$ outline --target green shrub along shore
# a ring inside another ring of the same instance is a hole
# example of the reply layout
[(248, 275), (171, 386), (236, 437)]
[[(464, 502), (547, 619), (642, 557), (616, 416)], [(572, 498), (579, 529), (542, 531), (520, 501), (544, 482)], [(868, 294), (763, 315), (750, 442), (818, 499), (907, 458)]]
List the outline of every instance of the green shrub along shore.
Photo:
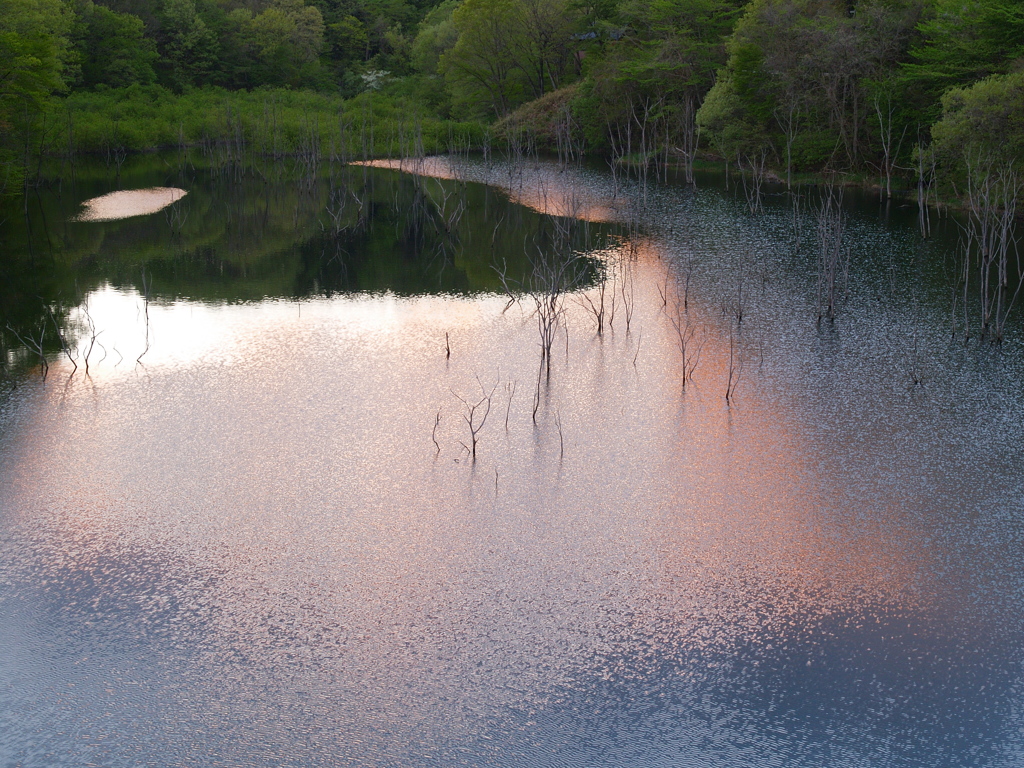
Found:
[(492, 0), (0, 0), (0, 196), (16, 194), (39, 177), (40, 157), (85, 152), (113, 154), (216, 143), (268, 155), (396, 156), (494, 144), (602, 155), (628, 164), (678, 166), (688, 180), (698, 159), (715, 159), (755, 180), (813, 175), (874, 180), (886, 194), (912, 189), (922, 198), (962, 196), (998, 178), (997, 206), (1010, 206), (1022, 190), (1018, 170), (1024, 160), (1024, 4), (1019, 0)]
[(134, 85), (124, 89), (75, 93), (57, 103), (41, 127), (39, 146), (47, 154), (69, 156), (78, 153), (113, 153), (230, 143), (248, 153), (269, 157), (312, 153), (344, 159), (436, 153), (453, 147), (480, 147), (487, 127), (482, 122), (445, 120), (420, 101), (400, 93), (365, 93), (349, 99), (333, 94), (307, 90), (268, 88), (251, 91), (230, 91), (215, 87), (197, 89), (178, 95), (158, 85)]

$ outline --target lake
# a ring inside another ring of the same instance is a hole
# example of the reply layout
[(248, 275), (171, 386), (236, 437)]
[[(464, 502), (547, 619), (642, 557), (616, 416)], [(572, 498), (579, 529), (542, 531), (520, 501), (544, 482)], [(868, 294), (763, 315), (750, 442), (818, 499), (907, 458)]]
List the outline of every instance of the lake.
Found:
[[(82, 163), (7, 212), (3, 230), (4, 373), (0, 382), (0, 756), (2, 766), (692, 766), (818, 768), (1021, 766), (1024, 756), (1024, 323), (1012, 316), (1003, 346), (969, 340), (950, 305), (959, 228), (945, 217), (922, 239), (915, 210), (849, 189), (842, 199), (849, 267), (842, 271), (834, 320), (819, 317), (816, 192), (768, 189), (763, 212), (751, 214), (741, 188), (708, 171), (693, 188), (672, 179), (639, 184), (603, 167), (466, 158), (322, 169), (314, 176), (278, 163), (250, 172), (173, 154), (133, 158), (119, 172)], [(82, 204), (120, 191), (155, 191)]]

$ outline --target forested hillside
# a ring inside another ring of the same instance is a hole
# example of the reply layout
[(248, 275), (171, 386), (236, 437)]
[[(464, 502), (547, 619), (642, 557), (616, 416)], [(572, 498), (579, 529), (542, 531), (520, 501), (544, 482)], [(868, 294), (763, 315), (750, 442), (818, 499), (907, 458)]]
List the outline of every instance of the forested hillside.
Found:
[(161, 146), (233, 141), (267, 154), (308, 150), (383, 154), (441, 150), (453, 135), (470, 145), (525, 136), (542, 148), (564, 147), (612, 156), (626, 163), (679, 165), (689, 177), (699, 156), (788, 181), (797, 173), (842, 173), (879, 182), (888, 191), (940, 177), (948, 190), (963, 194), (971, 167), (997, 167), (1008, 173), (1024, 154), (1024, 2), (1017, 0), (726, 0), (334, 0), (0, 0), (0, 185), (9, 195), (31, 179), (38, 156), (93, 151), (121, 153)]

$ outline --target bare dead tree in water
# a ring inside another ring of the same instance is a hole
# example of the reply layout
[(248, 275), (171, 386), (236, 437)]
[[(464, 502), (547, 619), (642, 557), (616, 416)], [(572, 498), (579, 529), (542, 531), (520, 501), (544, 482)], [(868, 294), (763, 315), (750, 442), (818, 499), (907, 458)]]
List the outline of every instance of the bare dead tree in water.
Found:
[(495, 271), (502, 285), (503, 291), (508, 299), (502, 311), (503, 315), (511, 306), (520, 302), (523, 294), (522, 286), (517, 284), (508, 274), (507, 263), (503, 258), (501, 265), (493, 264), (492, 267)]
[[(328, 194), (328, 200), (324, 210), (330, 219), (329, 233), (335, 237), (345, 230), (345, 213), (349, 196), (348, 188), (336, 185), (332, 178)], [(328, 232), (328, 230), (321, 221), (321, 229)]]
[(843, 189), (831, 181), (822, 190), (821, 197), (815, 212), (817, 224), (817, 290), (818, 322), (823, 318), (834, 320), (840, 294), (845, 291), (848, 275), (850, 252), (845, 240), (846, 215), (842, 207)]
[(892, 176), (896, 166), (896, 159), (906, 135), (908, 126), (906, 124), (898, 139), (895, 136), (895, 120), (897, 109), (892, 99), (891, 94), (887, 94), (883, 105), (882, 96), (876, 96), (874, 100), (875, 112), (878, 120), (880, 132), (879, 136), (883, 151), (882, 170), (884, 177), (886, 199), (891, 199)]
[[(527, 285), (521, 292), (529, 296), (533, 302), (539, 337), (541, 353), (535, 390), (532, 416), (535, 424), (541, 401), (541, 387), (545, 378), (550, 379), (552, 357), (551, 350), (565, 313), (565, 296), (581, 283), (583, 275), (581, 260), (574, 253), (546, 253), (538, 249), (538, 255), (533, 262), (533, 268)], [(509, 290), (510, 300), (508, 306), (520, 300), (518, 294)], [(503, 279), (506, 289), (510, 288), (509, 282)], [(568, 335), (565, 342), (568, 348)]]
[(801, 109), (800, 100), (789, 93), (784, 106), (777, 107), (772, 111), (777, 124), (782, 131), (784, 137), (786, 154), (786, 180), (787, 190), (792, 189), (792, 149), (799, 131)]
[(492, 406), (493, 395), (497, 387), (497, 383), (488, 392), (477, 377), (477, 381), (480, 386), (482, 396), (477, 401), (469, 401), (452, 391), (452, 393), (465, 407), (463, 418), (467, 425), (470, 435), (470, 445), (460, 442), (471, 455), (474, 463), (477, 455), (477, 446), (480, 432), (484, 426)]
[(454, 186), (447, 186), (443, 183), (439, 182), (437, 187), (440, 200), (432, 196), (428, 197), (435, 207), (439, 218), (435, 222), (439, 220), (441, 230), (446, 234), (452, 234), (459, 223), (466, 208), (465, 189), (464, 184), (458, 183)]
[(744, 155), (737, 155), (737, 164), (740, 171), (742, 186), (750, 213), (759, 213), (763, 211), (763, 187), (766, 177), (768, 152), (768, 148), (763, 148), (750, 154)]
[[(694, 184), (694, 163), (700, 142), (700, 131), (696, 119), (696, 113), (699, 106), (695, 94), (688, 92), (684, 98), (679, 119), (681, 145), (679, 149), (683, 162), (685, 183)], [(669, 131), (666, 119), (666, 145), (669, 143)], [(668, 147), (666, 146), (666, 158), (665, 168), (667, 181)]]
[(791, 204), (792, 215), (791, 224), (791, 228), (793, 239), (794, 252), (799, 253), (802, 247), (804, 231), (804, 216), (806, 212), (806, 193), (802, 193), (799, 183), (795, 191), (790, 191), (788, 196)]
[(608, 135), (611, 152), (610, 163), (617, 197), (620, 173), (624, 173), (627, 178), (634, 175), (639, 185), (641, 201), (646, 202), (648, 175), (652, 162), (657, 163), (657, 142), (664, 120), (668, 118), (663, 108), (664, 100), (646, 97), (631, 100), (625, 119), (621, 122), (609, 123)]
[(509, 191), (521, 190), (523, 183), (523, 174), (525, 163), (529, 150), (529, 138), (526, 131), (518, 123), (511, 121), (505, 132), (504, 151), (508, 187)]
[[(935, 164), (934, 149), (926, 150), (919, 134), (915, 153), (918, 161), (917, 201), (918, 205), (918, 224), (922, 237), (927, 238), (931, 236), (931, 223), (930, 210), (931, 206), (930, 195), (935, 186)], [(930, 164), (926, 164), (926, 155), (932, 160)]]
[(539, 252), (533, 263), (528, 292), (534, 303), (541, 349), (541, 359), (549, 376), (551, 365), (551, 349), (558, 329), (565, 313), (565, 295), (580, 283), (582, 278), (581, 267), (578, 257), (570, 253), (543, 254)]
[(92, 353), (97, 345), (104, 350), (104, 355), (100, 362), (106, 358), (106, 349), (98, 341), (98, 337), (103, 331), (98, 331), (94, 320), (89, 309), (88, 300), (82, 304), (82, 312), (88, 333), (88, 343), (83, 352), (83, 356), (86, 376), (89, 376), (90, 358)]
[(741, 265), (737, 278), (737, 288), (732, 308), (734, 316), (738, 325), (741, 325), (744, 319), (746, 306), (745, 302), (746, 274)]
[(656, 164), (656, 152), (658, 129), (658, 117), (662, 109), (664, 98), (653, 100), (648, 97), (643, 99), (639, 104), (635, 102), (631, 105), (631, 115), (634, 122), (638, 125), (639, 155), (637, 165), (637, 171), (641, 189), (641, 198), (645, 207), (647, 202), (648, 182), (648, 173), (652, 159)]
[(559, 166), (563, 171), (570, 165), (578, 165), (583, 159), (584, 149), (581, 131), (573, 117), (569, 106), (565, 105), (560, 111), (555, 125), (556, 133), (556, 147)]
[[(677, 301), (681, 300), (683, 311), (688, 310), (688, 303), (691, 279), (693, 274), (694, 262), (692, 252), (687, 251), (681, 260), (682, 266), (679, 276), (682, 281), (682, 291), (680, 295), (678, 281), (676, 287), (676, 297)], [(662, 309), (667, 308), (669, 296), (669, 285), (672, 275), (672, 268), (666, 264), (663, 282), (659, 281), (656, 285), (662, 304)]]
[[(45, 308), (48, 316), (54, 328), (61, 350), (73, 367), (72, 374), (77, 371), (78, 366), (64, 330), (58, 322), (52, 308), (49, 304), (45, 304)], [(57, 311), (61, 311), (60, 306)]]
[(968, 292), (971, 270), (975, 270), (982, 341), (987, 338), (997, 344), (1002, 343), (1007, 320), (1024, 286), (1024, 273), (1021, 268), (1018, 238), (1015, 231), (1017, 204), (1024, 184), (1012, 161), (1002, 163), (976, 153), (969, 153), (965, 159), (967, 167), (967, 186), (965, 200), (967, 207), (967, 222), (963, 225), (962, 252), (962, 274), (965, 339), (969, 339)]
[(706, 329), (701, 329), (699, 335), (697, 326), (693, 324), (680, 297), (677, 293), (672, 312), (668, 314), (677, 336), (677, 342), (682, 358), (682, 387), (685, 391), (687, 383), (691, 380), (700, 361), (701, 355), (706, 338)]
[[(599, 275), (595, 285), (590, 291), (581, 294), (576, 301), (593, 317), (596, 324), (596, 332), (598, 336), (603, 336), (608, 310), (608, 304), (607, 300), (610, 281), (609, 274), (613, 267), (606, 263), (601, 265)], [(614, 284), (611, 289), (614, 293)]]
[(550, 376), (551, 350), (565, 312), (565, 296), (582, 283), (584, 272), (582, 259), (574, 252), (566, 232), (556, 229), (556, 243), (551, 247), (536, 246), (536, 254), (531, 261), (531, 270), (525, 282), (521, 283), (510, 278), (507, 273), (507, 264), (493, 265), (508, 298), (505, 310), (528, 296), (533, 302), (541, 349), (541, 367)]

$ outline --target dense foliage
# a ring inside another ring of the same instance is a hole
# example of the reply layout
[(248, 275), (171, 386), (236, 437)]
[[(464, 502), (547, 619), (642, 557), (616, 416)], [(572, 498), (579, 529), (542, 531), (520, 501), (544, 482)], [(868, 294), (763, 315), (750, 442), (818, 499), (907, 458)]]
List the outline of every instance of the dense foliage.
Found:
[[(498, 124), (497, 137), (522, 129), (542, 144), (562, 142), (636, 162), (675, 161), (690, 171), (698, 152), (791, 179), (798, 172), (840, 172), (895, 183), (916, 181), (926, 167), (954, 184), (969, 152), (983, 153), (1004, 164), (1020, 161), (1024, 137), (1020, 75), (1024, 67), (1024, 2), (1016, 0), (605, 0), (0, 0), (0, 192), (20, 189), (40, 154), (125, 150), (245, 137), (251, 148), (274, 131), (273, 152), (296, 151), (310, 125), (351, 123), (369, 111), (383, 127), (366, 151), (379, 155), (408, 149), (379, 137), (427, 129), (426, 150), (439, 148), (454, 119), (479, 125)], [(341, 142), (342, 127), (316, 132)]]

